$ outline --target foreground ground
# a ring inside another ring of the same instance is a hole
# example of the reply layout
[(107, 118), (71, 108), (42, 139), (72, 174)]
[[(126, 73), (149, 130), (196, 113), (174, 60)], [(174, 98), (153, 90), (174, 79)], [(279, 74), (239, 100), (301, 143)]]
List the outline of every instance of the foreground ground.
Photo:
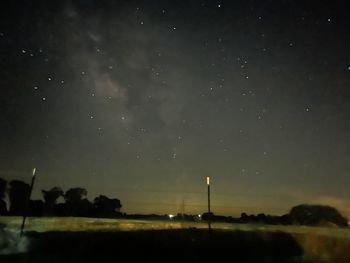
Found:
[(201, 222), (190, 223), (169, 221), (114, 220), (102, 219), (76, 218), (29, 218), (25, 237), (18, 241), (18, 231), (20, 224), (20, 218), (0, 217), (0, 223), (5, 227), (2, 233), (10, 233), (14, 241), (22, 246), (16, 250), (6, 252), (23, 252), (0, 256), (0, 262), (105, 262), (126, 260), (130, 262), (224, 262), (286, 262), (349, 262), (350, 256), (350, 229), (306, 227), (296, 226), (277, 226), (213, 223), (213, 231), (209, 232), (205, 223)]

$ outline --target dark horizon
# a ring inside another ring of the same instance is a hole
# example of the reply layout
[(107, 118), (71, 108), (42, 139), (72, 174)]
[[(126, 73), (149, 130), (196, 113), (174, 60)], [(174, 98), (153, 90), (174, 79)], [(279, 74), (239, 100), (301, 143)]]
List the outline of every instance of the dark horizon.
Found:
[(100, 194), (121, 199), (126, 213), (203, 213), (206, 209), (206, 176), (212, 177), (212, 205), (214, 213), (236, 216), (243, 212), (255, 214), (261, 212), (280, 215), (288, 212), (291, 207), (304, 203), (316, 203), (334, 206), (350, 218), (350, 163), (347, 159), (350, 155), (350, 51), (350, 21), (344, 1), (263, 1), (173, 1), (45, 1), (14, 1), (4, 4), (0, 27), (0, 106), (0, 176), (8, 181), (18, 179), (29, 183), (32, 169), (36, 167), (39, 172), (32, 199), (41, 198), (41, 190), (58, 186), (65, 190), (77, 186), (87, 188), (89, 200)]

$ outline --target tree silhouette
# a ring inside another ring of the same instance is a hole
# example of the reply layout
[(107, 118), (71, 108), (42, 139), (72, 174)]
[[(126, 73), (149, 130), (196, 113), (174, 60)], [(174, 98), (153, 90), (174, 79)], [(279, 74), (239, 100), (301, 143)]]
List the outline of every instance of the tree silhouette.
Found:
[(5, 198), (5, 195), (7, 187), (7, 182), (1, 178), (0, 179), (0, 215), (4, 215), (7, 214), (7, 208), (6, 203), (3, 199)]
[(90, 216), (92, 212), (93, 208), (93, 206), (91, 202), (86, 199), (87, 194), (87, 190), (83, 188), (77, 187), (76, 188), (72, 188), (66, 191), (65, 195), (64, 196), (66, 202), (65, 207), (65, 214), (69, 216)]
[(5, 179), (0, 178), (0, 199), (3, 199), (5, 196), (7, 184), (7, 181), (3, 180)]
[(267, 216), (263, 213), (259, 213), (256, 217), (256, 221), (260, 223), (265, 223), (267, 219)]
[[(120, 200), (116, 198), (110, 198), (104, 195), (100, 195), (94, 199), (93, 203), (87, 199), (87, 191), (85, 188), (77, 187), (68, 189), (64, 194), (63, 190), (59, 187), (54, 187), (49, 190), (41, 190), (44, 201), (40, 200), (29, 200), (30, 192), (30, 185), (20, 180), (13, 180), (8, 184), (4, 179), (0, 178), (0, 215), (24, 215), (25, 212), (28, 216), (75, 216), (80, 217), (82, 216), (113, 217), (121, 216), (120, 209), (122, 206)], [(8, 212), (6, 200), (4, 200), (8, 193), (9, 201), (9, 210)], [(57, 203), (58, 198), (62, 196), (65, 202), (61, 203)], [(9, 190), (7, 187), (9, 184)]]
[(54, 187), (48, 191), (42, 190), (42, 192), (44, 200), (44, 211), (45, 215), (54, 215), (55, 213), (55, 207), (57, 203), (57, 199), (62, 196), (64, 194), (61, 188), (59, 187)]
[(72, 188), (66, 191), (64, 197), (67, 203), (74, 203), (79, 202), (84, 198), (82, 197), (86, 197), (87, 193), (87, 190), (83, 188), (78, 187), (76, 188)]
[(111, 199), (103, 195), (100, 195), (94, 199), (94, 207), (96, 212), (96, 216), (99, 217), (114, 217), (118, 215), (120, 215), (120, 208), (122, 207), (121, 203), (119, 199)]
[(32, 216), (41, 216), (43, 215), (43, 211), (44, 203), (42, 200), (29, 200), (28, 207), (27, 215)]
[(10, 203), (10, 214), (15, 215), (23, 215), (27, 207), (29, 195), (30, 193), (30, 188), (29, 184), (22, 182), (24, 181), (16, 180), (12, 180), (10, 183), (9, 195)]
[(332, 223), (338, 226), (348, 226), (347, 219), (341, 215), (339, 211), (333, 207), (329, 206), (321, 205), (311, 205), (304, 204), (293, 207), (289, 213), (294, 220), (297, 224), (311, 225), (317, 225), (323, 223)]
[(248, 216), (244, 211), (242, 214), (241, 212), (241, 216), (240, 219), (245, 222), (246, 221), (248, 221)]
[(212, 220), (216, 217), (215, 216), (213, 212), (208, 213), (210, 212), (204, 212), (201, 217), (203, 221), (204, 220), (206, 221), (210, 219), (211, 220)]

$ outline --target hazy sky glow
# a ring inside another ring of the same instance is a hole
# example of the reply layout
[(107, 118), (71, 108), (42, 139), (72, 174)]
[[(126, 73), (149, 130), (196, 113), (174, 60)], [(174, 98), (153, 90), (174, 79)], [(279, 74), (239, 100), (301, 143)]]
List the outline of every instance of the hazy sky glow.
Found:
[(100, 193), (121, 199), (124, 213), (198, 213), (206, 210), (206, 176), (212, 176), (212, 209), (214, 213), (237, 216), (240, 212), (282, 214), (299, 203), (317, 203), (334, 205), (350, 217), (350, 139), (350, 19), (346, 8), (337, 1), (286, 1), (92, 1), (12, 1), (2, 12), (0, 31), (0, 119), (0, 176), (7, 180), (18, 179), (29, 181), (31, 169), (37, 166), (38, 174), (35, 197), (39, 199), (41, 190), (60, 185), (64, 190), (76, 186), (86, 187), (90, 201)]

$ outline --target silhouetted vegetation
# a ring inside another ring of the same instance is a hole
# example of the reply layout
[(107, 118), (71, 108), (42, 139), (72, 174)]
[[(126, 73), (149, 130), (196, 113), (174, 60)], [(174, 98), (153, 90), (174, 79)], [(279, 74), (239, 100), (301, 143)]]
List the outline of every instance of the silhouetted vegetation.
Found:
[(346, 218), (342, 216), (338, 210), (332, 207), (323, 205), (311, 205), (303, 204), (294, 207), (291, 209), (290, 214), (293, 219), (294, 223), (305, 225), (326, 225), (333, 224), (337, 226), (348, 226), (348, 222)]
[(43, 216), (43, 212), (44, 202), (41, 200), (29, 200), (28, 205), (27, 211), (27, 215), (32, 216)]
[(7, 186), (7, 182), (4, 180), (0, 178), (0, 215), (6, 215), (7, 213), (7, 208), (5, 200), (4, 201)]
[(120, 213), (121, 203), (119, 199), (111, 199), (103, 195), (100, 195), (94, 199), (94, 203), (93, 203), (97, 218), (98, 217), (107, 217), (111, 216), (115, 217), (119, 215), (120, 215)]
[(12, 215), (23, 215), (24, 211), (26, 211), (29, 197), (30, 189), (30, 185), (21, 181), (17, 180), (13, 180), (8, 184), (10, 185), (9, 194), (10, 206), (9, 213)]
[(287, 214), (280, 216), (266, 215), (262, 213), (261, 213), (257, 215), (247, 215), (246, 213), (242, 213), (240, 218), (240, 222), (243, 223), (256, 223), (267, 224), (278, 225), (276, 224), (283, 225), (289, 225), (293, 223), (292, 217), (288, 214)]
[(292, 208), (289, 214), (287, 214), (280, 216), (274, 216), (262, 214), (254, 215), (247, 215), (246, 213), (242, 213), (240, 219), (241, 223), (257, 223), (268, 224), (297, 225), (324, 226), (328, 226), (333, 225), (341, 227), (348, 226), (348, 222), (346, 218), (342, 216), (338, 210), (332, 207), (323, 205), (310, 205), (302, 204)]
[[(178, 214), (176, 216), (160, 215), (127, 215), (120, 212), (122, 206), (120, 200), (116, 198), (110, 198), (104, 195), (98, 195), (91, 203), (87, 198), (87, 189), (79, 187), (71, 188), (65, 192), (59, 187), (54, 187), (49, 190), (42, 190), (43, 200), (28, 200), (30, 192), (30, 187), (27, 183), (17, 180), (13, 180), (8, 184), (6, 181), (0, 178), (0, 215), (18, 215), (22, 216), (25, 213), (30, 216), (62, 216), (114, 218), (121, 217), (132, 219), (156, 219), (163, 220), (165, 219), (191, 221), (208, 221), (208, 219), (214, 222), (239, 223), (275, 224), (286, 225), (296, 224), (305, 225), (323, 225), (327, 226), (332, 225), (343, 227), (348, 225), (347, 219), (340, 214), (338, 210), (330, 206), (318, 205), (308, 205), (304, 204), (293, 207), (289, 213), (281, 216), (266, 215), (262, 213), (255, 215), (249, 215), (242, 213), (240, 218), (204, 213), (200, 216), (196, 215)], [(7, 209), (7, 205), (5, 201), (6, 194), (8, 194), (9, 204), (9, 212)], [(63, 197), (64, 202), (58, 202), (59, 197)]]
[[(121, 216), (120, 210), (122, 206), (120, 200), (116, 198), (110, 198), (104, 195), (101, 195), (95, 198), (93, 203), (87, 199), (87, 189), (78, 187), (68, 189), (65, 193), (60, 187), (54, 187), (49, 190), (41, 190), (44, 201), (40, 200), (29, 200), (30, 189), (30, 185), (24, 182), (17, 180), (12, 180), (9, 184), (9, 189), (7, 189), (7, 182), (0, 178), (0, 215), (14, 215), (21, 216), (25, 214), (25, 213), (30, 216), (63, 216), (86, 217), (100, 217), (111, 218)], [(8, 193), (10, 208), (8, 212), (5, 198), (8, 191)], [(58, 203), (59, 197), (63, 197), (64, 202)]]
[(53, 187), (52, 189), (47, 191), (43, 190), (42, 191), (43, 196), (44, 200), (44, 215), (50, 216), (53, 215), (57, 214), (56, 207), (58, 198), (64, 195), (64, 193), (62, 189), (58, 187)]
[(66, 216), (89, 216), (93, 214), (90, 214), (92, 210), (92, 203), (88, 201), (86, 197), (87, 195), (87, 191), (86, 189), (77, 187), (78, 188), (72, 188), (67, 191), (66, 192), (64, 196), (65, 202), (65, 207), (64, 211)]

